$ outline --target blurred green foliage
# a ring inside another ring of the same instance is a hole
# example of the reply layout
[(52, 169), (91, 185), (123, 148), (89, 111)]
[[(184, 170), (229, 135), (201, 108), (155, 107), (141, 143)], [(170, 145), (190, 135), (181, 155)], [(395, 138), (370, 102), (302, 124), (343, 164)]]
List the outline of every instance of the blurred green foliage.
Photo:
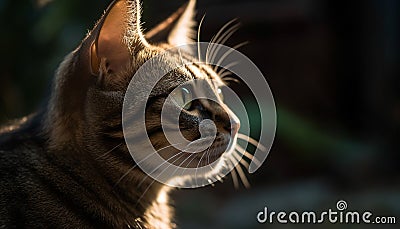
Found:
[(57, 0), (42, 6), (37, 1), (23, 1), (1, 0), (0, 5), (0, 25), (2, 29), (2, 36), (0, 36), (0, 51), (1, 55), (0, 70), (0, 122), (12, 118), (16, 118), (33, 111), (48, 93), (52, 76), (58, 64), (66, 54), (74, 49), (99, 17), (109, 1), (101, 1), (89, 0), (85, 1), (71, 0)]

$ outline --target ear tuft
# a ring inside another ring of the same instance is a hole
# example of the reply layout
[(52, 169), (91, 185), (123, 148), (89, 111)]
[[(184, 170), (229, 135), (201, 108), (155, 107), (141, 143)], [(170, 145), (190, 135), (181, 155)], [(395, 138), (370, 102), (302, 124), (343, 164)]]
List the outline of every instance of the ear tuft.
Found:
[(146, 38), (153, 42), (167, 42), (174, 46), (182, 45), (191, 43), (195, 41), (196, 32), (194, 28), (197, 24), (194, 19), (195, 19), (195, 10), (196, 0), (191, 0), (181, 7), (174, 13), (168, 18), (162, 22), (150, 31), (146, 33)]
[(194, 26), (196, 26), (196, 23), (194, 19), (195, 17), (195, 9), (196, 1), (194, 0), (190, 0), (185, 10), (174, 28), (171, 32), (168, 38), (168, 43), (175, 46), (191, 43), (195, 40), (196, 35), (196, 31), (194, 30)]
[(127, 0), (128, 16), (129, 14), (128, 23), (128, 27), (125, 38), (125, 42), (127, 43), (129, 48), (131, 49), (130, 51), (134, 52), (135, 46), (135, 45), (139, 44), (143, 46), (148, 47), (149, 45), (142, 30), (141, 25), (141, 21), (142, 9), (141, 5), (140, 0)]

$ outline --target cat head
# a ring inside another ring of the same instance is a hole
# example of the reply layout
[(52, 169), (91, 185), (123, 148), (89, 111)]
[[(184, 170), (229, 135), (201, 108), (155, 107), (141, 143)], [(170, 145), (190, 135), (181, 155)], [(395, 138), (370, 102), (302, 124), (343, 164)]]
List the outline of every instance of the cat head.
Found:
[[(133, 162), (127, 148), (122, 126), (122, 110), (125, 94), (131, 81), (138, 87), (133, 100), (143, 100), (144, 96), (140, 89), (153, 83), (151, 78), (140, 77), (134, 78), (135, 74), (144, 63), (173, 47), (191, 42), (195, 34), (193, 29), (195, 0), (191, 0), (163, 22), (145, 34), (141, 27), (141, 12), (139, 0), (115, 0), (108, 8), (102, 17), (76, 50), (66, 57), (58, 70), (49, 109), (47, 124), (51, 145), (56, 148), (73, 145), (93, 154), (96, 159), (115, 165), (121, 170), (131, 167)], [(225, 86), (223, 82), (212, 68), (206, 64), (198, 63), (186, 66), (176, 67), (157, 82), (146, 102), (146, 132), (136, 133), (138, 138), (134, 140), (135, 144), (142, 145), (140, 137), (148, 137), (159, 155), (166, 160), (176, 157), (171, 163), (185, 167), (197, 167), (206, 160), (215, 161), (232, 148), (239, 128), (239, 120), (223, 102), (219, 87)], [(205, 135), (198, 129), (202, 125), (208, 125), (204, 120), (211, 120), (215, 128), (215, 138), (209, 148), (195, 154), (171, 147), (161, 127), (161, 112), (170, 92), (175, 102), (165, 106), (172, 110), (179, 110), (179, 124), (173, 131), (178, 131), (190, 142), (201, 140)], [(182, 52), (171, 52), (148, 71), (175, 66), (178, 61), (195, 59), (190, 49), (183, 49)], [(200, 82), (215, 97), (215, 101), (204, 99), (194, 99), (195, 90), (190, 82), (194, 80)], [(134, 114), (132, 115), (132, 126), (136, 126)]]

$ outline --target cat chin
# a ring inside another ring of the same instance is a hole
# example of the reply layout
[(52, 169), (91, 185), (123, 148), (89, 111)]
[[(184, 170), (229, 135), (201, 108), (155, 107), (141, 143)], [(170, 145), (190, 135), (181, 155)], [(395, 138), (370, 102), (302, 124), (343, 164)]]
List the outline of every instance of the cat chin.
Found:
[(167, 185), (169, 186), (181, 188), (192, 188), (205, 186), (210, 185), (217, 181), (222, 181), (223, 177), (227, 174), (228, 174), (230, 170), (229, 165), (223, 158), (220, 158), (218, 164), (217, 162), (217, 167), (207, 172), (197, 172), (194, 177), (193, 174), (189, 175), (179, 176), (173, 178), (168, 181)]
[[(232, 161), (236, 161), (234, 155), (237, 141), (236, 136), (228, 142), (224, 147), (220, 146), (221, 154), (216, 151), (211, 155), (215, 158), (210, 158), (209, 163), (204, 163), (207, 154), (202, 153), (203, 157), (199, 154), (197, 157), (190, 157), (195, 159), (191, 162), (190, 166), (180, 167), (176, 165), (185, 165), (189, 160), (184, 161), (192, 155), (186, 156), (179, 161), (172, 161), (179, 157), (179, 153), (171, 154), (168, 158), (173, 158), (168, 161), (161, 157), (162, 156), (150, 148), (143, 149), (140, 151), (135, 151), (141, 154), (131, 156), (138, 161), (136, 162), (141, 162), (139, 166), (143, 172), (155, 180), (159, 182), (172, 187), (189, 188), (199, 187), (208, 185), (220, 180), (232, 170), (235, 165)], [(153, 157), (148, 157), (149, 154)]]
[(231, 159), (233, 157), (233, 153), (235, 149), (236, 139), (232, 143), (234, 144), (229, 144), (230, 148), (219, 157), (213, 164), (211, 169), (207, 171), (201, 170), (196, 171), (196, 173), (187, 175), (177, 176), (170, 179), (167, 183), (168, 186), (177, 187), (183, 187), (188, 188), (205, 186), (210, 185), (217, 181), (222, 181), (223, 178), (232, 170), (234, 166)]

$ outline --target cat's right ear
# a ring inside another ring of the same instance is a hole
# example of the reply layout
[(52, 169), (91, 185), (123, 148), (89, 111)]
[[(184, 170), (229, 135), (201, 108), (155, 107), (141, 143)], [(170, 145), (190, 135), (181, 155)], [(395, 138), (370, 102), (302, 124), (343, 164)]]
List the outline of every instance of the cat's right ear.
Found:
[(136, 51), (148, 45), (141, 30), (140, 23), (141, 13), (139, 0), (116, 0), (110, 4), (110, 5), (90, 35), (92, 37), (89, 52), (91, 73), (94, 75), (99, 75), (101, 70), (110, 73), (117, 73), (124, 70), (130, 64), (132, 57)]

